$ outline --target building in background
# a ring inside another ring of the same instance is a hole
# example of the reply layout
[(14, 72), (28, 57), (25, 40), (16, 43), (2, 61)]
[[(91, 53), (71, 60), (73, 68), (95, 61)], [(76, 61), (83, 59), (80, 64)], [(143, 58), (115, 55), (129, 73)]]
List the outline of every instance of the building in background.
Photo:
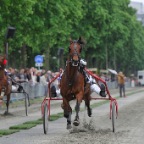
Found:
[(142, 22), (142, 23), (144, 27), (144, 2), (131, 1), (129, 6), (134, 7), (132, 8), (136, 9), (137, 13), (136, 12), (137, 20)]

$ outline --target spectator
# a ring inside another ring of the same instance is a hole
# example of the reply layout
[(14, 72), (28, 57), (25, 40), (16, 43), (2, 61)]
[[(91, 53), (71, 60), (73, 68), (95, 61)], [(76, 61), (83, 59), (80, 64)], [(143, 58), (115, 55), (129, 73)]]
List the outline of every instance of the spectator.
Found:
[(18, 74), (15, 69), (11, 68), (9, 68), (9, 75), (11, 78), (12, 79), (15, 81), (19, 81)]
[(25, 76), (26, 76), (26, 80), (29, 81), (31, 80), (31, 76), (30, 69), (26, 68), (24, 72)]
[(30, 70), (31, 78), (30, 83), (31, 81), (31, 86), (35, 86), (36, 82), (37, 84), (36, 79), (36, 69), (33, 67), (31, 67)]
[(45, 96), (47, 96), (48, 92), (48, 83), (47, 79), (48, 77), (48, 73), (46, 73), (40, 77), (40, 83), (44, 85), (45, 91)]
[(41, 76), (45, 74), (46, 72), (46, 70), (44, 69), (42, 69), (41, 74)]
[(29, 90), (32, 100), (34, 98), (37, 92), (35, 91), (36, 87), (36, 82), (37, 84), (36, 77), (36, 69), (33, 67), (32, 66), (29, 70), (28, 75), (30, 76), (29, 85)]
[(50, 82), (53, 77), (52, 73), (49, 69), (47, 72), (48, 74), (47, 81)]
[(19, 70), (21, 71), (18, 73), (18, 77), (20, 82), (25, 82), (27, 80), (25, 72), (25, 68), (24, 70), (23, 68)]
[(103, 79), (105, 82), (106, 78), (105, 74), (102, 73), (100, 77), (102, 79)]
[[(117, 76), (118, 77), (119, 93), (120, 93), (120, 97), (122, 97), (122, 95), (123, 95), (123, 97), (125, 97), (125, 76), (124, 75), (123, 72), (119, 72)], [(122, 94), (123, 93), (123, 94)]]
[[(54, 97), (59, 97), (60, 96), (60, 92), (58, 84), (59, 83), (57, 79), (55, 81), (51, 83), (50, 92), (51, 90), (51, 96)], [(47, 70), (48, 76), (48, 80), (47, 81), (49, 82), (56, 76), (57, 72), (55, 73), (49, 70), (48, 72)]]
[(36, 82), (40, 83), (38, 82), (40, 82), (41, 72), (39, 71), (37, 71), (36, 76)]
[[(59, 77), (54, 81), (54, 85), (56, 89), (56, 96), (60, 98), (62, 97), (60, 93), (60, 77)], [(59, 74), (59, 72), (55, 72), (55, 76)]]

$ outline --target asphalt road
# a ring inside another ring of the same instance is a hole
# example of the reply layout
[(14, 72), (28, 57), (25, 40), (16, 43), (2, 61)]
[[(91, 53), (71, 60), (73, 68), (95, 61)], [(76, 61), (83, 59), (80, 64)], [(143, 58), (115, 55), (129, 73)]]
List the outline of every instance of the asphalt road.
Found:
[[(120, 98), (117, 100), (119, 108), (119, 114), (115, 124), (116, 124), (116, 131), (114, 134), (112, 131), (112, 123), (109, 117), (109, 103), (103, 105), (93, 109), (93, 114), (92, 119), (88, 117), (86, 112), (81, 112), (80, 115), (81, 123), (79, 127), (74, 127), (69, 132), (66, 128), (66, 119), (64, 118), (59, 119), (53, 122), (49, 122), (48, 134), (46, 136), (43, 132), (43, 126), (39, 125), (31, 129), (27, 130), (22, 130), (19, 132), (11, 135), (0, 137), (0, 144), (12, 144), (16, 143), (27, 144), (70, 144), (68, 143), (77, 144), (143, 144), (144, 138), (144, 92), (135, 93), (125, 98)], [(0, 127), (6, 128), (11, 125), (14, 125), (17, 119), (17, 123), (22, 123), (27, 120), (33, 119), (37, 119), (41, 117), (40, 108), (39, 111), (31, 113), (27, 119), (22, 113), (15, 115), (10, 118), (7, 117), (4, 122), (4, 118), (1, 120)], [(63, 110), (58, 106), (53, 108), (51, 112), (56, 113)], [(129, 91), (129, 93), (136, 92), (137, 88)], [(112, 95), (117, 96), (118, 94), (117, 92)], [(137, 90), (144, 90), (144, 88), (140, 88)], [(75, 115), (74, 113), (72, 118), (73, 120)]]

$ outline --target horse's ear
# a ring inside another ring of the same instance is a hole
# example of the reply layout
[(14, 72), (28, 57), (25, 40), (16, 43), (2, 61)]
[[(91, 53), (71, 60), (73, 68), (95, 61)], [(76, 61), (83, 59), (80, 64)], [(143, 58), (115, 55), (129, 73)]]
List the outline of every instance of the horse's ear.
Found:
[(81, 44), (85, 44), (85, 43), (84, 39), (80, 36), (77, 42)]

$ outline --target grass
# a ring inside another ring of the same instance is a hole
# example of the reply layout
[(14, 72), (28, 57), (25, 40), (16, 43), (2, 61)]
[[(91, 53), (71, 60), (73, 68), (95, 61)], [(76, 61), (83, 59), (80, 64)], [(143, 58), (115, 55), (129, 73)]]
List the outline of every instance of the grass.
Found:
[(38, 124), (33, 123), (27, 124), (29, 123), (22, 123), (24, 124), (14, 125), (16, 126), (12, 126), (8, 129), (18, 130), (22, 130), (29, 129), (36, 126)]
[(20, 131), (20, 130), (24, 130), (29, 129), (36, 126), (36, 125), (44, 123), (42, 121), (42, 119), (37, 119), (39, 120), (25, 122), (25, 123), (13, 126), (9, 127), (9, 129), (5, 130), (0, 130), (0, 137), (1, 137), (5, 135), (9, 135)]
[(43, 123), (42, 119), (40, 119), (33, 121), (29, 121), (22, 124), (42, 124)]
[(7, 130), (0, 130), (0, 137), (1, 137), (5, 135), (9, 135), (20, 131), (16, 129), (9, 129)]
[(63, 117), (63, 113), (57, 113), (59, 114), (51, 115), (50, 117), (50, 121), (54, 121), (58, 119)]
[(29, 121), (25, 122), (22, 124), (17, 125), (13, 126), (12, 126), (8, 129), (15, 129), (18, 130), (16, 129), (20, 130), (29, 129), (36, 126), (36, 125), (41, 124), (43, 123), (42, 119), (38, 119), (38, 120)]

